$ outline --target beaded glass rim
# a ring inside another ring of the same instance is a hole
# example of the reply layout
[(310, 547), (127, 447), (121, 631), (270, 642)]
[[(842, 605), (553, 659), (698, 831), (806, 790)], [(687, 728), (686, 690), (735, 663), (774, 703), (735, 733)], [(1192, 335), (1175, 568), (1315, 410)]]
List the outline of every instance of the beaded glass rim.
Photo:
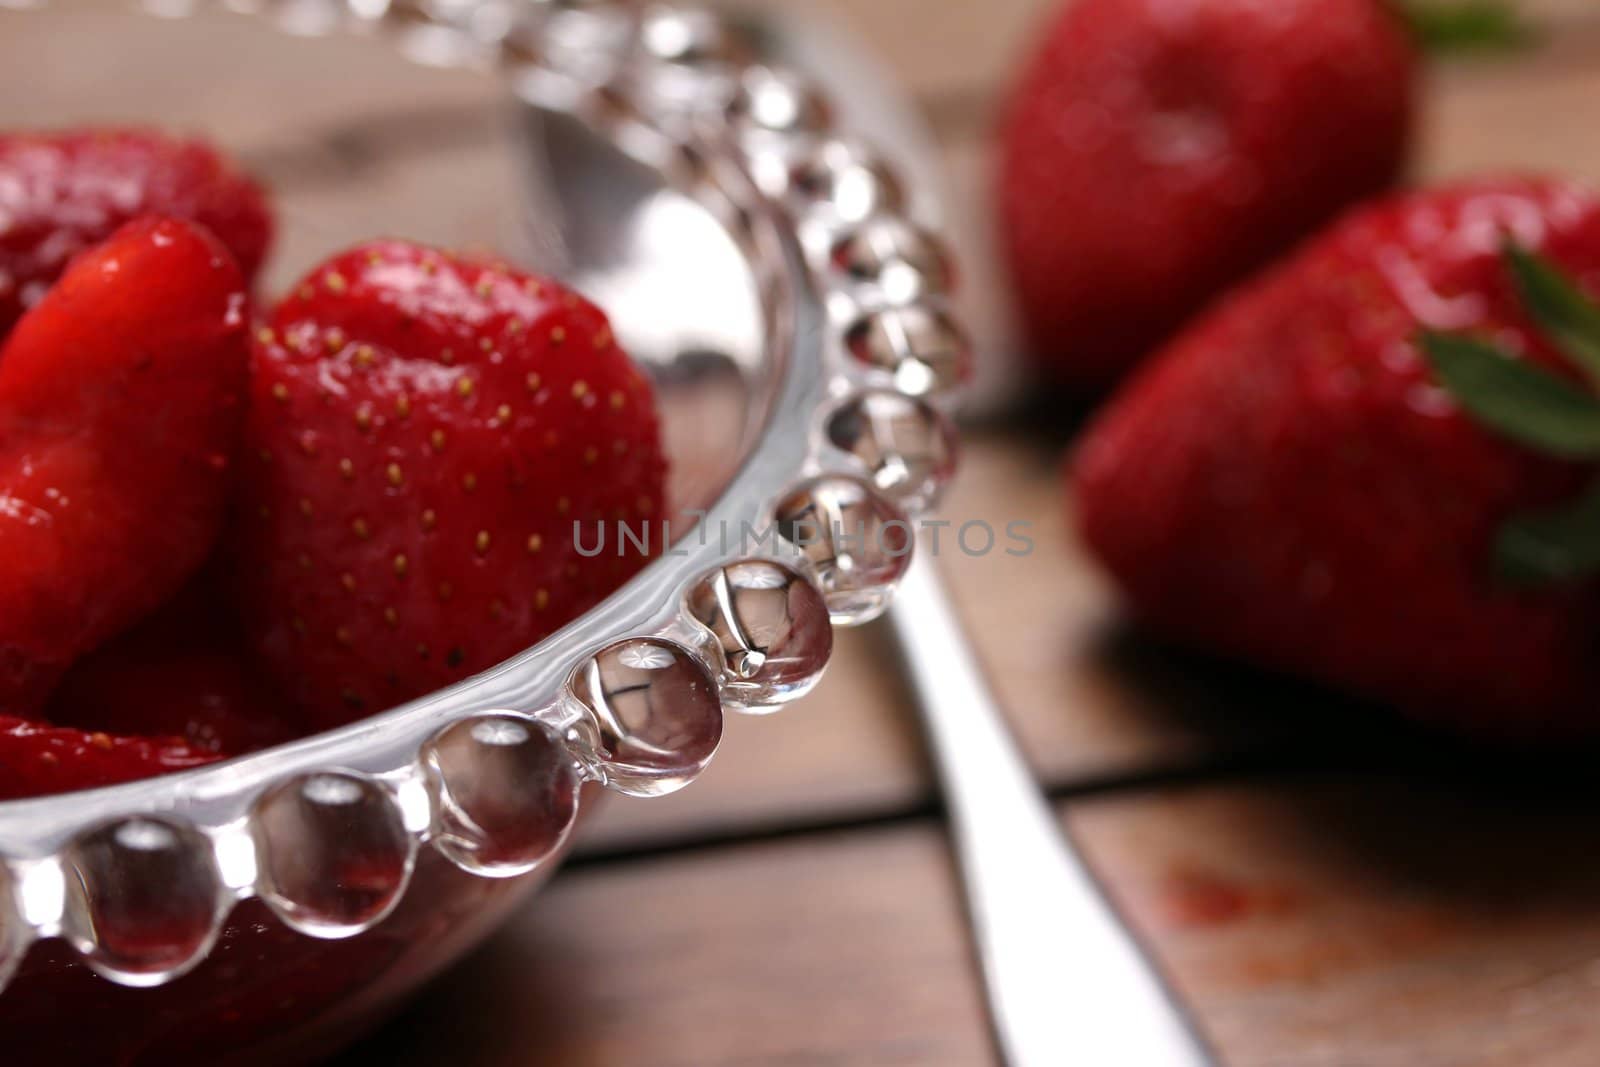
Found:
[[(833, 108), (806, 77), (767, 62), (724, 17), (703, 10), (609, 0), (225, 0), (208, 6), (260, 16), (293, 33), (385, 33), (412, 59), (495, 72), (527, 103), (574, 116), (710, 211), (745, 254), (764, 306), (768, 362), (777, 378), (766, 427), (703, 522), (717, 529), (773, 529), (776, 536), (735, 554), (717, 538), (685, 538), (596, 608), (523, 654), (455, 686), (352, 725), (220, 764), (105, 789), (0, 803), (0, 989), (34, 940), (63, 936), (100, 975), (125, 986), (158, 986), (204, 960), (234, 902), (258, 896), (290, 927), (315, 938), (353, 937), (380, 922), (402, 898), (420, 849), (433, 848), (461, 869), (487, 878), (522, 875), (557, 854), (576, 816), (580, 786), (589, 781), (629, 795), (664, 795), (690, 782), (716, 752), (724, 710), (763, 713), (806, 693), (825, 667), (834, 625), (857, 625), (884, 612), (915, 544), (910, 521), (927, 508), (954, 469), (955, 434), (939, 399), (966, 376), (969, 344), (948, 310), (953, 267), (937, 238), (909, 219), (902, 187), (879, 155), (834, 128)], [(162, 16), (198, 9), (201, 0), (146, 2)], [(342, 858), (362, 866), (359, 892), (339, 879)]]

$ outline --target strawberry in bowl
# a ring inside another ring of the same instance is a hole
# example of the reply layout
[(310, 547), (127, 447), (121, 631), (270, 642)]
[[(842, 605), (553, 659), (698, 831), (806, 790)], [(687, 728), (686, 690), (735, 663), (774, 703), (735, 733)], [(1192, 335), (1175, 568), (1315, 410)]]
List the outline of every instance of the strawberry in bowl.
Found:
[(17, 323), (0, 351), (0, 653), (0, 704), (20, 715), (37, 709), (61, 674), (75, 661), (162, 605), (207, 558), (221, 531), (231, 485), (248, 361), (248, 306), (243, 277), (226, 250), (194, 224), (153, 219), (132, 222), (74, 262), (44, 298)]
[[(274, 225), (260, 188), (212, 149), (145, 131), (0, 136), (0, 276), (0, 610), (0, 802), (155, 778), (283, 744), (374, 714), (483, 671), (538, 643), (614, 591), (664, 546), (580, 555), (574, 523), (660, 526), (667, 513), (666, 466), (653, 386), (619, 346), (603, 313), (557, 281), (396, 239), (367, 243), (326, 260), (262, 314), (248, 294)], [(285, 1033), (296, 1049), (338, 1041), (357, 1013), (346, 1004), (378, 974), (411, 983), (428, 956), (479, 937), (531, 880), (471, 878), (443, 863), (418, 864), (417, 887), (385, 925), (355, 940), (317, 941), (285, 926), (259, 900), (241, 904), (196, 972), (158, 990), (131, 990), (107, 981), (63, 942), (44, 941), (19, 962), (7, 958), (10, 887), (0, 862), (0, 977), (19, 966), (0, 998), (0, 1020), (24, 1062), (209, 1062), (245, 1054), (280, 1063)], [(103, 1022), (64, 1053), (40, 1026), (64, 1003)], [(549, 764), (551, 804), (575, 803), (576, 771)], [(360, 873), (360, 841), (350, 839), (352, 883), (385, 875)]]
[(0, 798), (36, 795), (131, 780), (233, 756), (385, 709), (477, 673), (536, 643), (599, 601), (649, 560), (644, 546), (581, 558), (573, 523), (659, 524), (666, 514), (665, 466), (653, 392), (595, 307), (554, 281), (394, 239), (359, 246), (314, 268), (258, 323), (246, 292), (274, 228), (261, 188), (209, 147), (136, 130), (0, 136), (0, 203), (9, 221), (0, 248), (9, 299), (0, 375)]
[(381, 241), (353, 249), (312, 270), (257, 333), (236, 544), (230, 545), (251, 645), (303, 710), (331, 725), (402, 702), (481, 671), (542, 639), (616, 589), (648, 560), (639, 545), (585, 559), (578, 554), (573, 523), (622, 522), (657, 529), (665, 515), (665, 471), (651, 386), (618, 345), (605, 317), (588, 302), (549, 280), (402, 242)]

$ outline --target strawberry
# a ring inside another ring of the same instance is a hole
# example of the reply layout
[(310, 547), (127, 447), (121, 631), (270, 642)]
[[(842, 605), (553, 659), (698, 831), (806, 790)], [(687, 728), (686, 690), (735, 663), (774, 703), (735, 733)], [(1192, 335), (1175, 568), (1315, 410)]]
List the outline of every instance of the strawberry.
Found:
[(0, 354), (0, 705), (31, 710), (65, 667), (169, 598), (208, 555), (220, 530), (226, 504), (229, 462), (237, 439), (248, 354), (247, 303), (240, 272), (225, 249), (206, 233), (185, 222), (151, 219), (130, 223), (103, 245), (80, 257), (44, 299), (17, 324)]
[(37, 302), (77, 253), (106, 239), (123, 224), (145, 214), (185, 219), (203, 224), (233, 253), (248, 280), (254, 277), (269, 248), (274, 226), (263, 191), (216, 150), (201, 142), (176, 140), (148, 130), (74, 130), (48, 133), (0, 134), (0, 338), (6, 334), (25, 309)]
[(215, 602), (212, 583), (199, 578), (155, 614), (72, 666), (52, 694), (46, 715), (52, 723), (111, 734), (182, 738), (195, 751), (233, 757), (294, 739), (305, 732), (296, 726), (287, 704), (255, 670), (227, 606)]
[(646, 561), (633, 545), (620, 555), (614, 538), (595, 559), (579, 556), (573, 525), (601, 521), (651, 525), (658, 550), (665, 470), (650, 385), (619, 348), (601, 312), (558, 285), (507, 269), (393, 240), (357, 247), (318, 268), (279, 306), (255, 347), (237, 556), (244, 614), (253, 647), (295, 699), (324, 724), (376, 711), (483, 670), (533, 644), (607, 595)]
[(0, 800), (33, 797), (121, 783), (186, 769), (214, 761), (217, 757), (175, 738), (127, 737), (40, 724), (0, 713)]
[(1404, 27), (1379, 0), (1081, 0), (1060, 12), (1014, 91), (1002, 122), (998, 189), (1001, 230), (1034, 357), (1049, 375), (1067, 385), (1094, 388), (1108, 385), (1224, 288), (1265, 263), (1344, 208), (1390, 184), (1401, 167), (1411, 126), (1415, 58)]
[[(1573, 329), (1548, 308), (1577, 306), (1576, 288), (1562, 288), (1554, 263), (1592, 289), (1600, 283), (1600, 197), (1554, 179), (1478, 181), (1400, 196), (1355, 213), (1193, 325), (1111, 402), (1081, 442), (1074, 465), (1077, 520), (1084, 537), (1144, 621), (1193, 643), (1310, 676), (1437, 720), (1506, 735), (1533, 736), (1600, 728), (1600, 609), (1580, 551), (1600, 564), (1600, 527), (1571, 556), (1558, 551), (1574, 510), (1600, 511), (1581, 493), (1600, 446), (1600, 405), (1576, 388), (1579, 372), (1564, 355)], [(1521, 359), (1504, 358), (1477, 338), (1489, 338)], [(1503, 257), (1508, 238), (1528, 249)]]

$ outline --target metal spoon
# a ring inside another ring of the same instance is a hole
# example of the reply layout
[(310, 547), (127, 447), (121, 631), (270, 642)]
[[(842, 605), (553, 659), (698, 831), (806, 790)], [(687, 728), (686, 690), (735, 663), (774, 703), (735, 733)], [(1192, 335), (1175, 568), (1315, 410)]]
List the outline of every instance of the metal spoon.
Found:
[(888, 618), (903, 655), (942, 786), (996, 1038), (1006, 1063), (1014, 1067), (1073, 1064), (1172, 1067), (1213, 1062), (1170, 991), (1106, 899), (1091, 872), (1064, 833), (1008, 731), (949, 604), (934, 560), (923, 552), (904, 580)]
[[(1128, 1065), (1135, 1067), (1200, 1067), (1214, 1061), (1179, 1002), (1109, 902), (1052, 811), (1010, 733), (950, 605), (925, 538), (887, 618), (904, 660), (944, 796), (997, 1044), (1009, 1067)], [(955, 235), (969, 284), (986, 271), (981, 228), (969, 220), (942, 218), (945, 200), (937, 153), (920, 117), (896, 83), (872, 58), (810, 17), (763, 12), (762, 38), (826, 86), (849, 86), (850, 92), (835, 92), (844, 123), (885, 148), (902, 172), (926, 220)], [(1004, 349), (1003, 317), (963, 308), (963, 318), (988, 329), (979, 342)], [(982, 390), (990, 404), (1004, 397), (1003, 380)], [(993, 295), (1004, 287), (980, 284), (976, 288)]]

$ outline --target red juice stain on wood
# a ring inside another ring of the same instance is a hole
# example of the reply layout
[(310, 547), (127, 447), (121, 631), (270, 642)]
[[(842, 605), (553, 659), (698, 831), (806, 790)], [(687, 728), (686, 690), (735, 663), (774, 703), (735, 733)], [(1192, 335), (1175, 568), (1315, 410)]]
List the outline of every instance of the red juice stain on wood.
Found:
[(1173, 924), (1182, 927), (1216, 927), (1263, 915), (1281, 915), (1292, 910), (1299, 902), (1299, 895), (1287, 886), (1249, 885), (1195, 865), (1173, 867), (1165, 877), (1161, 893), (1163, 911)]

